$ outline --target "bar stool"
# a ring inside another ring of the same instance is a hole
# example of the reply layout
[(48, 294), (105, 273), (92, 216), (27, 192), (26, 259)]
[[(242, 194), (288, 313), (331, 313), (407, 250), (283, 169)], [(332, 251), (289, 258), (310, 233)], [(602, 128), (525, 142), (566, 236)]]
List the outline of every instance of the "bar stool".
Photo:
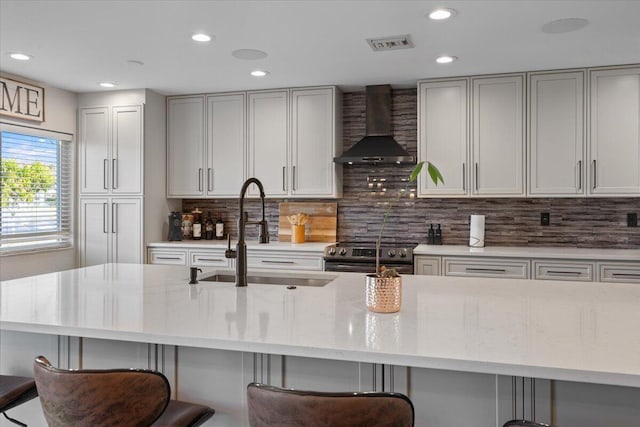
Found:
[(531, 384), (530, 397), (531, 401), (530, 406), (531, 420), (527, 420), (525, 417), (524, 397), (525, 393), (525, 377), (522, 378), (522, 394), (523, 398), (522, 407), (522, 419), (516, 419), (517, 413), (517, 390), (516, 377), (512, 376), (512, 415), (513, 419), (506, 422), (502, 427), (552, 427), (548, 424), (535, 422), (535, 378), (530, 378), (530, 386)]
[(5, 412), (13, 408), (38, 396), (36, 388), (35, 382), (32, 378), (6, 375), (0, 375), (0, 412), (10, 421), (21, 426), (26, 427), (26, 424), (9, 417)]
[(36, 384), (45, 418), (50, 427), (111, 425), (195, 427), (200, 425), (213, 416), (214, 410), (206, 406), (178, 401), (170, 400), (170, 386), (165, 376), (157, 371), (138, 369), (85, 370), (64, 370), (53, 367), (44, 356), (38, 356), (33, 363)]
[(414, 427), (414, 406), (407, 396), (398, 393), (380, 392), (322, 392), (285, 389), (258, 383), (250, 383), (247, 388), (249, 421), (251, 427), (269, 427), (279, 425), (290, 427), (346, 427), (361, 426), (374, 427), (379, 426)]

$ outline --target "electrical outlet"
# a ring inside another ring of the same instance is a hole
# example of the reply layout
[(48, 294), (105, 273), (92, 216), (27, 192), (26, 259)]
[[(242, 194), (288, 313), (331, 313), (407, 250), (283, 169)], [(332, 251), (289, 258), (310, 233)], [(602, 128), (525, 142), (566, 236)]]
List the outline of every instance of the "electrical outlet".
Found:
[(544, 226), (548, 226), (550, 223), (550, 214), (547, 212), (542, 212), (540, 216), (540, 225)]
[(628, 213), (627, 216), (627, 226), (630, 227), (638, 227), (638, 217), (637, 213)]

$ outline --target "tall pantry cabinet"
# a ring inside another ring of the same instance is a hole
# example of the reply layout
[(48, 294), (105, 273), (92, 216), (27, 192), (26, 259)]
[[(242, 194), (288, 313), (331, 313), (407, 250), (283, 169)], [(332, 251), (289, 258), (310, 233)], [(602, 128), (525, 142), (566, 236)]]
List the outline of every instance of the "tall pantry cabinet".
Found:
[[(166, 216), (174, 207), (165, 199), (165, 126), (164, 97), (147, 90), (138, 90), (91, 94), (83, 94), (79, 96), (78, 139), (78, 231), (79, 265), (85, 266), (112, 262), (133, 263), (144, 263), (145, 244), (150, 241), (161, 240)], [(143, 214), (149, 212), (148, 218)]]

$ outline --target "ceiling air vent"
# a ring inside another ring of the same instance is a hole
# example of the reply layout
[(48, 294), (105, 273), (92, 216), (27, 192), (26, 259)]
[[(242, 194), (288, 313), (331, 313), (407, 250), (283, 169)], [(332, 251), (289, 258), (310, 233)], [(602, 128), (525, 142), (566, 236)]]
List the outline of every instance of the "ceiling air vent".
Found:
[(367, 39), (368, 44), (369, 44), (373, 51), (385, 51), (392, 50), (413, 48), (414, 45), (409, 34), (403, 35), (371, 39)]

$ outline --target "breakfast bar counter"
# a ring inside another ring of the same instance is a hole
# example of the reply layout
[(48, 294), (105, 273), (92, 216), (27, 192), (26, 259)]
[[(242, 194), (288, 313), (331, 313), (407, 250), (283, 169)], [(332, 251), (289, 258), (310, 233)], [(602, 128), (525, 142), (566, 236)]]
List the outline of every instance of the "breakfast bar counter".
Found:
[[(417, 276), (403, 276), (402, 307), (399, 313), (385, 314), (367, 312), (364, 299), (364, 279), (362, 274), (312, 272), (308, 276), (336, 278), (323, 287), (316, 287), (251, 284), (245, 288), (236, 288), (234, 284), (202, 281), (188, 286), (189, 268), (173, 266), (124, 264), (107, 264), (1, 282), (0, 287), (0, 340), (3, 372), (21, 364), (17, 360), (24, 351), (16, 336), (33, 334), (69, 340), (58, 348), (59, 364), (91, 366), (89, 347), (73, 340), (103, 340), (144, 345), (168, 360), (161, 364), (168, 376), (178, 376), (179, 364), (188, 362), (177, 349), (213, 350), (244, 355), (249, 380), (268, 381), (280, 358), (354, 362), (360, 366), (386, 367), (393, 366), (496, 375), (517, 376), (631, 387), (634, 394), (640, 383), (640, 286), (630, 284)], [(296, 386), (295, 381), (278, 379), (278, 375), (270, 382)], [(80, 346), (79, 363), (71, 353), (73, 346)], [(264, 364), (264, 355), (275, 355), (268, 366)], [(396, 378), (399, 390), (408, 387)], [(387, 386), (394, 379), (389, 370)], [(185, 373), (179, 380), (188, 381)]]

